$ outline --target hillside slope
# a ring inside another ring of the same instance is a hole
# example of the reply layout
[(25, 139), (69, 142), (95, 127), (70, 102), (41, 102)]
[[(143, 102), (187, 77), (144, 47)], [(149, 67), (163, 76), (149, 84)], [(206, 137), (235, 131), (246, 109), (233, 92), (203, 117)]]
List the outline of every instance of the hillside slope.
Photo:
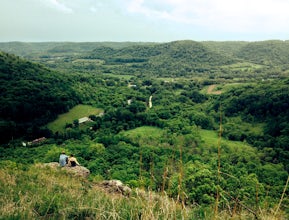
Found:
[(71, 88), (71, 86), (67, 79), (60, 75), (38, 64), (32, 63), (15, 56), (0, 51), (0, 92), (1, 96), (0, 101), (0, 129), (1, 143), (23, 135), (27, 135), (30, 129), (34, 131), (38, 129), (42, 125), (55, 118), (58, 114), (66, 111), (78, 102), (78, 98)]
[(110, 193), (107, 191), (96, 182), (87, 180), (82, 178), (76, 178), (63, 170), (55, 170), (35, 165), (26, 167), (7, 161), (2, 161), (0, 171), (0, 219), (182, 219), (186, 216), (193, 215), (187, 209), (183, 209), (172, 200), (165, 196), (157, 196), (151, 192), (149, 193), (140, 190), (135, 192), (128, 198), (123, 196), (118, 193)]
[[(9, 161), (2, 161), (0, 171), (0, 219), (100, 219), (141, 219), (145, 220), (158, 219), (201, 219), (208, 220), (217, 218), (220, 219), (230, 219), (233, 217), (239, 219), (254, 219), (254, 213), (251, 213), (247, 207), (237, 213), (230, 214), (222, 212), (215, 216), (213, 207), (203, 207), (194, 205), (193, 207), (188, 206), (172, 199), (163, 194), (159, 194), (139, 189), (135, 189), (129, 197), (123, 196), (119, 193), (106, 191), (97, 181), (92, 181), (80, 178), (76, 178), (62, 170), (54, 170), (37, 165), (33, 165), (25, 167)], [(280, 211), (276, 216), (271, 210), (266, 210), (260, 209), (262, 219), (285, 219), (286, 215)]]
[(47, 54), (71, 53), (71, 52), (75, 53), (79, 53), (88, 52), (93, 50), (97, 47), (105, 46), (115, 48), (121, 48), (133, 45), (141, 45), (150, 44), (152, 43), (138, 42), (0, 42), (0, 50), (20, 56), (28, 58), (40, 56)]
[(0, 43), (0, 50), (22, 56), (30, 60), (42, 63), (50, 68), (55, 69), (69, 73), (74, 71), (95, 73), (100, 74), (105, 73), (112, 73), (116, 75), (129, 75), (163, 77), (216, 77), (221, 75), (227, 77), (232, 77), (232, 72), (235, 78), (243, 77), (245, 78), (262, 76), (260, 77), (267, 78), (273, 75), (288, 75), (289, 55), (289, 45), (288, 41), (280, 41), (276, 40), (255, 42), (233, 41), (218, 42), (210, 41), (200, 42), (189, 40), (183, 40), (164, 43), (138, 42), (55, 42), (30, 43), (16, 42)]
[(156, 76), (164, 76), (168, 75), (183, 76), (188, 76), (195, 72), (200, 73), (208, 71), (213, 71), (214, 68), (218, 68), (218, 66), (231, 64), (237, 62), (237, 60), (231, 57), (212, 51), (201, 43), (194, 41), (176, 41), (168, 43), (163, 43), (152, 45), (141, 45), (125, 47), (120, 49), (116, 49), (109, 47), (101, 47), (97, 48), (89, 55), (85, 58), (104, 60), (106, 65), (121, 65), (133, 73), (138, 69), (145, 68), (146, 70), (145, 74), (152, 74)]
[(267, 41), (253, 42), (249, 43), (243, 47), (238, 51), (235, 54), (237, 57), (257, 64), (261, 64), (271, 66), (289, 64), (289, 41), (282, 41), (274, 40), (276, 41), (270, 40), (272, 41)]

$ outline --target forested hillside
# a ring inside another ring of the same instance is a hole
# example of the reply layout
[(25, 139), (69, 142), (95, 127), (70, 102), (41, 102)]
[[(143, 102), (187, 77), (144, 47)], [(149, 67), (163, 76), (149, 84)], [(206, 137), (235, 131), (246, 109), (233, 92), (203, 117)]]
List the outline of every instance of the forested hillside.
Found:
[(230, 139), (235, 140), (243, 140), (245, 139), (254, 146), (258, 147), (260, 149), (266, 148), (267, 151), (271, 151), (270, 159), (269, 161), (277, 163), (282, 162), (285, 166), (287, 171), (289, 168), (287, 161), (289, 161), (288, 143), (289, 141), (289, 99), (289, 79), (275, 83), (267, 83), (251, 86), (247, 86), (237, 89), (233, 89), (224, 94), (221, 98), (221, 101), (223, 105), (225, 114), (229, 117), (240, 116), (242, 120), (250, 123), (254, 122), (255, 123), (261, 122), (265, 123), (263, 130), (264, 134), (262, 136), (256, 137), (255, 136), (239, 130), (241, 129), (237, 126), (233, 126), (226, 132), (226, 136)]
[(237, 52), (236, 51), (236, 56), (242, 59), (250, 61), (254, 63), (261, 64), (269, 66), (284, 65), (286, 64), (288, 68), (289, 60), (289, 41), (275, 41), (271, 40), (273, 41), (254, 42), (250, 43), (243, 47)]
[(131, 42), (75, 42), (40, 42), (36, 43), (16, 42), (8, 42), (6, 43), (0, 42), (0, 49), (3, 51), (21, 56), (32, 58), (33, 57), (50, 54), (72, 53), (76, 54), (85, 52), (90, 51), (97, 47), (105, 46), (115, 48), (121, 48), (137, 44), (141, 45), (152, 44), (154, 43), (137, 42), (139, 43)]
[(211, 51), (200, 43), (192, 41), (177, 41), (175, 42), (146, 46), (134, 46), (116, 49), (105, 47), (95, 49), (91, 55), (85, 58), (104, 60), (104, 64), (112, 65), (113, 64), (127, 64), (123, 70), (124, 74), (127, 70), (131, 73), (140, 72), (142, 68), (146, 68), (146, 75), (165, 77), (170, 77), (191, 76), (197, 73), (215, 71), (217, 66), (225, 65), (234, 63), (236, 61), (230, 57), (226, 57), (226, 55), (219, 54)]
[[(289, 97), (289, 72), (286, 48), (287, 42), (279, 41), (249, 42), (211, 42), (178, 41), (167, 43), (116, 43), (110, 42), (86, 43), (1, 43), (0, 47), (16, 52), (23, 58), (3, 52), (0, 53), (0, 90), (1, 136), (0, 161), (9, 167), (1, 171), (7, 179), (13, 169), (20, 173), (31, 170), (35, 163), (58, 161), (59, 154), (63, 150), (76, 155), (80, 163), (91, 171), (90, 183), (105, 179), (119, 179), (134, 189), (139, 188), (151, 190), (168, 196), (188, 211), (194, 212), (187, 215), (207, 219), (211, 217), (219, 218), (262, 219), (284, 219), (288, 218), (289, 202), (286, 182), (288, 177)], [(55, 218), (61, 215), (62, 199), (57, 201), (48, 196), (46, 204), (51, 204)], [(46, 137), (46, 142), (29, 145), (24, 144), (40, 137)], [(79, 194), (83, 195), (85, 191), (92, 193), (89, 187), (85, 186)], [(83, 124), (79, 119), (84, 116), (89, 119)], [(75, 215), (82, 216), (80, 207)], [(14, 188), (13, 184), (4, 190)], [(42, 209), (42, 217), (47, 215)], [(215, 213), (218, 206), (220, 213)], [(95, 212), (90, 210), (88, 216)]]
[(214, 41), (205, 41), (201, 43), (203, 44), (212, 50), (222, 54), (226, 54), (232, 56), (236, 56), (234, 55), (244, 47), (249, 44), (249, 42), (243, 41), (218, 41), (220, 42)]
[(42, 66), (9, 54), (1, 52), (0, 55), (0, 72), (1, 76), (0, 81), (0, 91), (1, 95), (0, 104), (1, 126), (0, 130), (2, 143), (17, 138), (24, 136), (28, 136), (25, 138), (35, 138), (46, 130), (41, 130), (41, 126), (56, 118), (58, 114), (68, 111), (68, 110), (79, 102), (78, 95), (71, 89), (72, 85), (65, 77)]

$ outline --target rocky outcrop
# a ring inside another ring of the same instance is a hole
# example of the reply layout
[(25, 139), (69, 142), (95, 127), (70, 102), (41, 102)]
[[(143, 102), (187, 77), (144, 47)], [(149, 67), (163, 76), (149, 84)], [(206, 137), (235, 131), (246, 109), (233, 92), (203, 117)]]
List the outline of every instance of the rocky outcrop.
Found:
[[(118, 194), (125, 196), (130, 196), (132, 189), (124, 184), (119, 180), (105, 180), (95, 185), (107, 192), (109, 193), (113, 193)], [(74, 175), (86, 178), (90, 175), (90, 171), (86, 168), (82, 166), (78, 166), (72, 167), (67, 166), (61, 167), (58, 162), (51, 162), (49, 163), (41, 164), (38, 166), (45, 167), (49, 167), (53, 169), (62, 170), (64, 170)]]
[(125, 185), (119, 180), (106, 180), (102, 182), (100, 184), (104, 189), (110, 193), (121, 193), (122, 195), (129, 196), (131, 193), (131, 188)]
[(75, 175), (78, 176), (86, 178), (89, 176), (90, 172), (88, 169), (82, 166), (69, 167), (69, 166), (60, 167), (58, 162), (52, 162), (50, 163), (46, 163), (43, 165), (48, 166), (52, 168), (59, 169), (67, 170), (66, 171)]

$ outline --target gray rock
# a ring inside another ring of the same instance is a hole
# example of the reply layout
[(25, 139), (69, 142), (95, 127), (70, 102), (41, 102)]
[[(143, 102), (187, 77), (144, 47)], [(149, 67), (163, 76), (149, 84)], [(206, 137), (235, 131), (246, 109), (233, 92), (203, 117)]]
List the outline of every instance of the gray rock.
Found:
[(90, 175), (90, 171), (86, 168), (82, 166), (69, 167), (69, 166), (60, 167), (58, 162), (52, 162), (50, 163), (46, 163), (43, 165), (48, 166), (55, 169), (61, 169), (65, 170), (70, 173), (74, 174), (74, 175), (86, 178)]
[(114, 193), (118, 192), (122, 194), (123, 195), (128, 196), (130, 195), (132, 190), (131, 189), (131, 188), (125, 185), (119, 180), (106, 180), (101, 183), (101, 185), (105, 188), (110, 192), (114, 192)]

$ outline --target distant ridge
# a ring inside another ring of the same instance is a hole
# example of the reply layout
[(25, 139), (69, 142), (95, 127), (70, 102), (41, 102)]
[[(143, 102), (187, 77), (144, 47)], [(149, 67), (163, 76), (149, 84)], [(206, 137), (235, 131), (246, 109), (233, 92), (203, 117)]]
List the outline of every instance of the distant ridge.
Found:
[(272, 41), (265, 41), (255, 42), (249, 43), (240, 49), (235, 55), (239, 58), (250, 61), (257, 64), (268, 65), (276, 65), (289, 64), (289, 41), (270, 40)]

